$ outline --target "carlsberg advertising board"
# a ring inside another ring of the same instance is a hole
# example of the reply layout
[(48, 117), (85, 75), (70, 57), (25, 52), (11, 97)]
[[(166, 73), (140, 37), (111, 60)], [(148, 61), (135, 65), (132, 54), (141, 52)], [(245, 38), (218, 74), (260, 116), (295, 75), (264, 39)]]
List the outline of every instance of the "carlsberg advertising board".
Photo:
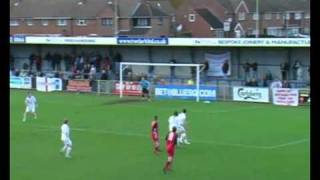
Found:
[(233, 100), (236, 101), (255, 102), (269, 102), (269, 89), (267, 88), (249, 87), (233, 87)]

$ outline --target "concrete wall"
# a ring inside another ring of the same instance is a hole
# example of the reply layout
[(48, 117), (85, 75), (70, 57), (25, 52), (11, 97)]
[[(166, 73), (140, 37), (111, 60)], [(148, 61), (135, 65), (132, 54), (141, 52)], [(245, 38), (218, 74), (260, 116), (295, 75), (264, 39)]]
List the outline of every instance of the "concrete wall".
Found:
[[(65, 52), (73, 52), (77, 53), (86, 52), (100, 52), (103, 56), (107, 53), (112, 52), (121, 52), (124, 62), (148, 62), (167, 63), (174, 58), (179, 63), (191, 63), (193, 62), (198, 63), (203, 62), (205, 53), (217, 54), (227, 52), (227, 51), (231, 52), (232, 60), (232, 78), (243, 78), (244, 72), (242, 66), (246, 61), (251, 62), (257, 61), (258, 65), (258, 74), (260, 79), (269, 69), (276, 77), (280, 78), (280, 63), (286, 60), (290, 60), (291, 66), (292, 66), (295, 60), (299, 60), (304, 67), (304, 78), (309, 80), (308, 72), (307, 70), (310, 63), (310, 48), (227, 48), (205, 47), (198, 47), (194, 48), (188, 47), (138, 47), (128, 46), (130, 47), (120, 46), (115, 47), (107, 46), (62, 46), (52, 45), (48, 46), (30, 45), (11, 45), (10, 50), (18, 62), (16, 64), (19, 69), (24, 62), (28, 62), (28, 58), (31, 52), (37, 52), (41, 50), (43, 56), (49, 51), (53, 52), (57, 51), (62, 53)], [(190, 68), (184, 67), (176, 67), (176, 75), (190, 75)], [(169, 74), (169, 67), (156, 67), (154, 72), (162, 74)], [(147, 67), (139, 67), (135, 66), (132, 67), (134, 72), (147, 72)], [(49, 69), (45, 67), (44, 69)], [(292, 78), (292, 73), (290, 75)]]

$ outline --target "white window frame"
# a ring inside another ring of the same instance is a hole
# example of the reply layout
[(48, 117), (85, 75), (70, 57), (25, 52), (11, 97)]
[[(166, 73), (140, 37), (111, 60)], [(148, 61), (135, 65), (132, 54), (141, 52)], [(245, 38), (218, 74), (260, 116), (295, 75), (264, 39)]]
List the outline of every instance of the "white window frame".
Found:
[(101, 18), (101, 25), (106, 27), (110, 27), (113, 26), (113, 22), (114, 24), (113, 19), (114, 18)]
[(67, 19), (58, 19), (57, 22), (57, 26), (67, 26)]
[(49, 20), (45, 19), (42, 19), (41, 21), (41, 25), (44, 26), (48, 26), (49, 24)]
[(300, 12), (295, 12), (294, 15), (294, 19), (297, 20), (301, 20), (302, 18), (302, 13)]
[(238, 19), (239, 21), (244, 20), (246, 20), (246, 13), (244, 12), (239, 12), (238, 15)]
[(79, 26), (87, 26), (87, 20), (85, 19), (78, 19), (76, 23), (78, 27)]
[(272, 20), (272, 14), (268, 12), (264, 14), (264, 20)]
[(191, 22), (195, 22), (196, 20), (196, 15), (194, 14), (189, 14), (188, 17), (188, 21)]
[(17, 19), (10, 19), (10, 26), (19, 26), (19, 20)]
[(309, 12), (305, 12), (304, 15), (304, 19), (310, 19), (310, 13)]
[(255, 13), (257, 12), (253, 13), (252, 18), (252, 20), (259, 20), (259, 17), (257, 13)]
[(33, 20), (34, 19), (26, 19), (26, 22), (27, 26), (33, 26), (34, 25)]

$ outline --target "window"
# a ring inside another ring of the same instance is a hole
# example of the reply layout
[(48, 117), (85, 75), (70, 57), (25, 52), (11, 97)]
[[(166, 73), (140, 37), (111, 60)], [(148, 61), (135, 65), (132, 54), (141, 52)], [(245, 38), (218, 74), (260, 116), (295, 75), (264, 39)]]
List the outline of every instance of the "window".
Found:
[(302, 18), (302, 14), (300, 12), (296, 12), (294, 15), (294, 19), (296, 20), (300, 20)]
[(304, 33), (306, 34), (310, 34), (310, 28), (306, 27), (304, 29)]
[(65, 19), (58, 19), (57, 21), (57, 25), (60, 26), (66, 26), (67, 24), (67, 20)]
[(258, 14), (257, 13), (253, 13), (252, 19), (254, 20), (258, 20)]
[(41, 20), (42, 27), (43, 26), (48, 26), (49, 23), (48, 20)]
[(310, 13), (308, 12), (307, 11), (304, 15), (305, 20), (306, 19), (310, 19)]
[(195, 14), (189, 14), (188, 18), (189, 22), (195, 22)]
[(264, 15), (264, 19), (267, 20), (271, 20), (272, 18), (272, 14), (270, 13), (265, 13)]
[(81, 19), (77, 20), (77, 25), (80, 26), (86, 26), (87, 25), (87, 21), (84, 19)]
[(238, 16), (238, 20), (245, 20), (245, 12), (239, 12)]
[(267, 29), (267, 35), (274, 36), (282, 36), (282, 28), (280, 27), (270, 27), (268, 28)]
[(280, 13), (276, 13), (276, 19), (279, 20), (281, 16), (281, 14)]
[(113, 24), (113, 19), (111, 18), (102, 18), (101, 20), (101, 24), (104, 26), (112, 26)]
[(10, 20), (10, 26), (19, 26), (19, 21), (16, 19), (12, 19), (14, 20)]
[(31, 19), (27, 19), (26, 22), (27, 26), (33, 26), (33, 20)]
[(134, 19), (134, 26), (137, 27), (142, 26), (143, 27), (150, 26), (150, 19), (148, 18), (136, 18), (138, 19)]

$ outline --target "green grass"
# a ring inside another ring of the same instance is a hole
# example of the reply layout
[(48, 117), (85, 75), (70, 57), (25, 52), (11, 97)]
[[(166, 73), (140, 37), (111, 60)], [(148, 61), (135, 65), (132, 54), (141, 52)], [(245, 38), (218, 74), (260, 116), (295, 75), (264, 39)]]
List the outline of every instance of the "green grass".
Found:
[[(229, 102), (215, 102), (210, 104), (198, 103), (190, 101), (166, 100), (157, 100), (152, 102), (134, 101), (117, 103), (119, 97), (113, 96), (101, 96), (85, 94), (61, 93), (46, 93), (34, 92), (39, 102), (38, 119), (29, 118), (28, 122), (22, 123), (22, 114), (24, 110), (24, 99), (27, 91), (11, 90), (10, 101), (10, 175), (12, 180), (139, 180), (143, 179), (154, 180), (163, 179), (180, 180), (307, 180), (310, 176), (309, 146), (310, 108), (306, 106), (302, 107), (285, 107), (268, 104)], [(187, 107), (189, 128), (188, 135), (193, 143), (177, 149), (172, 172), (166, 175), (161, 172), (166, 159), (165, 150), (158, 156), (152, 154), (152, 146), (150, 138), (150, 122), (154, 114), (158, 115), (160, 122), (161, 148), (164, 150), (164, 138), (168, 128), (168, 117), (176, 110), (180, 110)], [(59, 152), (62, 145), (60, 141), (60, 126), (64, 117), (70, 118), (71, 138), (73, 142), (72, 159), (66, 159)]]

